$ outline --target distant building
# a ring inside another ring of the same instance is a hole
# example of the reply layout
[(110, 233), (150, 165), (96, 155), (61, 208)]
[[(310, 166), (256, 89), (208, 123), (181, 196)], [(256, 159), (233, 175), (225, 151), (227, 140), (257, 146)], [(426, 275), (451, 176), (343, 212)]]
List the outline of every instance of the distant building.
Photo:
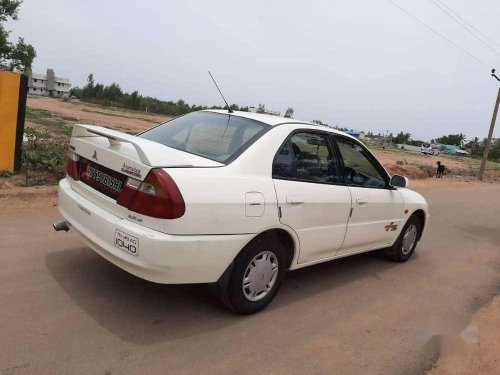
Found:
[(392, 146), (392, 138), (389, 136), (376, 135), (372, 135), (370, 136), (366, 136), (364, 140), (363, 141), (367, 144), (376, 146), (381, 147), (388, 147)]
[(363, 131), (359, 132), (361, 131), (350, 130), (346, 130), (345, 133), (346, 133), (361, 140), (365, 139), (366, 135)]
[(47, 69), (47, 74), (28, 73), (29, 80), (28, 81), (29, 94), (55, 97), (59, 97), (68, 98), (71, 85), (70, 80), (66, 78), (56, 77), (53, 69)]
[(421, 152), (421, 148), (420, 146), (416, 146), (405, 144), (396, 144), (396, 146), (398, 149), (402, 149), (408, 151), (419, 152), (419, 153)]

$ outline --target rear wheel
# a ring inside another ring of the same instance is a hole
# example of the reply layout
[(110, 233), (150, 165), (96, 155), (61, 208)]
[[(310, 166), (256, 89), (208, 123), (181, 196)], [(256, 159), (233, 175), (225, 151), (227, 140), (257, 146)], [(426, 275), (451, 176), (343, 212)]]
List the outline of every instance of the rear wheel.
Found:
[(420, 236), (422, 226), (419, 219), (413, 215), (408, 220), (400, 234), (398, 238), (392, 247), (385, 249), (384, 254), (386, 256), (390, 259), (396, 262), (405, 262), (410, 258), (414, 251)]
[(223, 298), (224, 303), (232, 310), (240, 314), (251, 314), (259, 311), (268, 305), (273, 299), (277, 293), (281, 285), (286, 269), (286, 262), (285, 251), (282, 244), (272, 236), (263, 236), (251, 242), (238, 256), (235, 261), (229, 281), (225, 292)]

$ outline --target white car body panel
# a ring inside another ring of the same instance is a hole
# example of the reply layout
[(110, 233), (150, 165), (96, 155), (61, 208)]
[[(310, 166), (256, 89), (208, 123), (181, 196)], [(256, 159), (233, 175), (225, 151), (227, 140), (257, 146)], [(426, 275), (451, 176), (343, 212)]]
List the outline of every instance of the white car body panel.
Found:
[[(362, 187), (356, 187), (350, 186), (349, 189), (351, 193), (353, 210), (352, 215), (349, 219), (347, 231), (344, 243), (341, 250), (339, 250), (338, 255), (345, 253), (355, 253), (364, 250), (389, 246), (393, 243), (398, 234), (401, 227), (401, 221), (403, 217), (403, 198), (401, 194), (398, 190), (381, 189), (374, 189)], [(386, 230), (385, 226), (391, 223), (397, 224), (398, 231)]]
[[(76, 232), (90, 248), (114, 264), (134, 275), (153, 282), (170, 284), (193, 283), (206, 283), (215, 282), (230, 264), (241, 249), (252, 239), (253, 235), (212, 235), (172, 236), (117, 217), (111, 214), (83, 197), (72, 189), (66, 178), (59, 183), (59, 211), (71, 225), (71, 230)], [(139, 256), (134, 257), (114, 246), (114, 236), (117, 229), (139, 238)]]
[(326, 258), (333, 257), (343, 244), (351, 207), (351, 196), (348, 187), (323, 184), (311, 184), (304, 182), (274, 179), (274, 182), (278, 199), (278, 203), (281, 208), (282, 214), (280, 221), (294, 230), (299, 237), (302, 250), (297, 261), (303, 263)]
[[(285, 139), (296, 129), (323, 131), (355, 139), (333, 129), (291, 119), (253, 113), (238, 112), (232, 115), (258, 120), (272, 126), (267, 132), (234, 160), (227, 165), (165, 146), (155, 142), (100, 127), (85, 125), (76, 125), (70, 145), (75, 153), (106, 167), (142, 181), (152, 168), (163, 168), (177, 184), (187, 208), (182, 217), (173, 220), (159, 219), (139, 214), (117, 204), (115, 200), (81, 182), (66, 178), (59, 184), (59, 210), (65, 219), (88, 246), (113, 263), (131, 273), (148, 280), (161, 283), (204, 283), (217, 281), (241, 250), (254, 238), (265, 231), (278, 229), (287, 232), (294, 244), (292, 261), (288, 268), (293, 269), (390, 245), (395, 241), (409, 216), (417, 210), (422, 210), (428, 218), (427, 204), (421, 195), (405, 188), (391, 189), (356, 187), (339, 184), (320, 184), (277, 179), (272, 178), (273, 159)], [(138, 238), (141, 247), (136, 258), (114, 246), (116, 229)], [(397, 229), (384, 230), (387, 225), (396, 225)], [(223, 110), (211, 112), (228, 114)]]

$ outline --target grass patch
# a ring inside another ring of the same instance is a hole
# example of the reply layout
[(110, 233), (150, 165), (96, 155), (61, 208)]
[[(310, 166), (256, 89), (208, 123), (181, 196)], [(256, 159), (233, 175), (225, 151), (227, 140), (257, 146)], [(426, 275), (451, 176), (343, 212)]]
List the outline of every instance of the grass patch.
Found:
[(32, 108), (27, 107), (26, 110), (26, 118), (32, 120), (36, 120), (42, 118), (48, 118), (53, 117), (56, 115), (52, 112), (44, 109)]
[(69, 138), (72, 129), (71, 125), (79, 119), (71, 117), (62, 117), (55, 113), (44, 109), (30, 108), (28, 107), (26, 110), (26, 119), (32, 123), (37, 125), (47, 130), (52, 133), (63, 135)]

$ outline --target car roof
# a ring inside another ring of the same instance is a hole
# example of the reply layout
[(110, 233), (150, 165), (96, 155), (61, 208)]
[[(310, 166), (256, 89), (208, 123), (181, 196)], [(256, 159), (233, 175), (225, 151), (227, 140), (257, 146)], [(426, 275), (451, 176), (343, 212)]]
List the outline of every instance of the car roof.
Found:
[[(281, 125), (286, 124), (292, 124), (299, 125), (301, 124), (315, 127), (316, 128), (347, 136), (353, 138), (352, 136), (342, 131), (337, 130), (326, 125), (321, 125), (315, 124), (311, 122), (303, 121), (291, 118), (287, 118), (273, 115), (257, 113), (253, 112), (237, 111), (233, 111), (230, 115), (254, 120), (273, 126)], [(223, 110), (215, 109), (211, 109), (202, 111), (209, 112), (225, 114), (228, 114), (228, 111), (224, 109)]]
[[(284, 117), (258, 113), (252, 112), (237, 111), (233, 111), (230, 115), (235, 116), (242, 117), (259, 121), (272, 126), (278, 125), (286, 123), (301, 123), (309, 125), (314, 125), (312, 123)], [(204, 111), (217, 113), (228, 114), (228, 110), (219, 110), (211, 109), (209, 110), (204, 110)]]
[[(339, 130), (332, 128), (327, 125), (321, 125), (315, 124), (311, 122), (298, 120), (293, 118), (284, 117), (252, 112), (234, 111), (229, 115), (247, 118), (253, 120), (262, 122), (267, 125), (274, 126), (287, 124), (294, 125), (305, 125), (321, 130), (325, 130), (329, 132), (339, 134), (345, 136), (349, 138), (357, 139), (351, 135)], [(199, 112), (206, 112), (221, 113), (226, 115), (230, 113), (228, 113), (227, 109), (205, 109)]]

